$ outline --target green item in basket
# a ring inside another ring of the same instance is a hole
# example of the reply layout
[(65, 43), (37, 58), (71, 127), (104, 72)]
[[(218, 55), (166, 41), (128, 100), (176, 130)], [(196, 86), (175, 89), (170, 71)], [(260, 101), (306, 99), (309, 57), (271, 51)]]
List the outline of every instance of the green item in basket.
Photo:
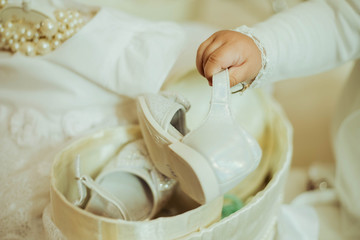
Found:
[(225, 194), (224, 197), (224, 202), (222, 210), (222, 218), (224, 218), (228, 216), (242, 208), (244, 205), (243, 201), (236, 196), (237, 195), (229, 194)]

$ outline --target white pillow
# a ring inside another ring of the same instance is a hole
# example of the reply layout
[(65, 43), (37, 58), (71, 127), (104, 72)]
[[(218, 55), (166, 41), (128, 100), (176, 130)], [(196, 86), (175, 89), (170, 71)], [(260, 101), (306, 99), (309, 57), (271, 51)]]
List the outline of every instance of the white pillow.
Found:
[(182, 49), (184, 41), (184, 34), (180, 27), (173, 23), (165, 22), (152, 22), (134, 17), (116, 10), (102, 8), (78, 33), (64, 43), (57, 49), (43, 58), (62, 66), (105, 88), (120, 94), (133, 97), (145, 92), (157, 92), (160, 88)]

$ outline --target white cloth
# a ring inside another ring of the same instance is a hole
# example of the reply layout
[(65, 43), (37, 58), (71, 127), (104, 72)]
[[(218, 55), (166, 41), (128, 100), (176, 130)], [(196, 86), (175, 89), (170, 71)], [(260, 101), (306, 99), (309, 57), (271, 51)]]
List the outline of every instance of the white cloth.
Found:
[(309, 240), (318, 239), (318, 235), (319, 229), (317, 216), (315, 211), (313, 208), (303, 204), (301, 205), (294, 205), (283, 205), (281, 206), (277, 224), (277, 240), (286, 240), (290, 239), (295, 240)]
[(300, 4), (293, 8), (278, 14), (265, 21), (254, 26), (253, 31), (254, 35), (260, 40), (265, 49), (268, 60), (267, 66), (268, 70), (266, 76), (262, 76), (269, 81), (276, 81), (296, 77), (305, 76), (325, 71), (340, 65), (348, 61), (360, 58), (360, 39), (359, 28), (360, 24), (359, 11), (359, 1), (355, 0), (351, 0), (347, 1), (343, 0), (315, 0)]
[(256, 25), (251, 29), (251, 33), (258, 39), (264, 48), (268, 60), (261, 81), (272, 81), (308, 75), (324, 71), (340, 65), (348, 61), (357, 59), (352, 73), (344, 90), (343, 96), (339, 102), (339, 108), (334, 122), (333, 135), (334, 147), (337, 164), (335, 186), (337, 195), (341, 204), (342, 220), (342, 239), (360, 239), (360, 185), (360, 151), (358, 146), (360, 139), (360, 17), (360, 0), (331, 0), (319, 1), (311, 1), (301, 4), (294, 8), (276, 15), (264, 22)]
[(44, 56), (30, 57), (24, 56), (19, 53), (13, 55), (7, 52), (0, 52), (0, 229), (0, 239), (44, 239), (44, 234), (41, 217), (43, 210), (49, 202), (49, 175), (54, 153), (68, 140), (96, 129), (137, 122), (136, 108), (131, 98), (145, 92), (157, 92), (178, 56), (183, 44), (183, 33), (176, 24), (144, 21), (114, 10), (101, 9), (96, 16), (75, 35), (64, 43), (56, 50)]

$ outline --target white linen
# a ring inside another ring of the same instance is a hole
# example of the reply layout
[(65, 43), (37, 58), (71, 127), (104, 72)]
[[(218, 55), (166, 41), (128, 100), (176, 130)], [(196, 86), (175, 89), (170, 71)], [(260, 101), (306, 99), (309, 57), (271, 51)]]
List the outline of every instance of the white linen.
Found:
[(81, 30), (80, 34), (76, 35), (67, 41), (59, 48), (51, 54), (44, 56), (45, 60), (56, 64), (66, 68), (99, 85), (116, 93), (127, 96), (134, 97), (142, 93), (158, 91), (173, 65), (182, 49), (185, 38), (182, 29), (177, 25), (173, 23), (161, 22), (151, 22), (143, 20), (115, 10), (107, 9), (102, 9), (94, 17), (89, 24), (85, 25)]
[(319, 222), (315, 211), (312, 207), (305, 205), (292, 205), (294, 204), (286, 205), (285, 204), (281, 206), (279, 215), (278, 219), (277, 230), (278, 235), (277, 240), (286, 240), (290, 239), (295, 240), (307, 240), (318, 239), (319, 225), (318, 227)]

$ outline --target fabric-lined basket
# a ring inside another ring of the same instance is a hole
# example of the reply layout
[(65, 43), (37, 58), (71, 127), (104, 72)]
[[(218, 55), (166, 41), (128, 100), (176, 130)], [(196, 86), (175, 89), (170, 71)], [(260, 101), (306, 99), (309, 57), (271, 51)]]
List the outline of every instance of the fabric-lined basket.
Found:
[[(52, 169), (51, 190), (51, 201), (49, 210), (51, 219), (63, 236), (69, 239), (105, 239), (109, 240), (118, 239), (154, 239), (158, 240), (165, 239), (247, 239), (255, 240), (272, 239), (275, 233), (276, 216), (282, 200), (283, 189), (292, 156), (292, 129), (282, 110), (272, 98), (260, 91), (255, 91), (256, 98), (260, 99), (266, 118), (263, 133), (259, 142), (263, 150), (262, 162), (258, 169), (230, 192), (246, 200), (245, 206), (228, 217), (220, 220), (220, 216), (223, 199), (218, 199), (208, 204), (191, 209), (193, 205), (187, 207), (183, 213), (168, 217), (160, 217), (150, 221), (136, 222), (117, 220), (96, 216), (77, 207), (72, 204), (78, 198), (78, 191), (74, 177), (74, 160), (79, 153), (81, 157), (81, 170), (95, 178), (104, 164), (127, 143), (142, 137), (138, 126), (125, 126), (112, 129), (103, 130), (75, 142), (63, 150), (57, 155)], [(261, 181), (251, 183), (253, 179), (261, 179)]]

